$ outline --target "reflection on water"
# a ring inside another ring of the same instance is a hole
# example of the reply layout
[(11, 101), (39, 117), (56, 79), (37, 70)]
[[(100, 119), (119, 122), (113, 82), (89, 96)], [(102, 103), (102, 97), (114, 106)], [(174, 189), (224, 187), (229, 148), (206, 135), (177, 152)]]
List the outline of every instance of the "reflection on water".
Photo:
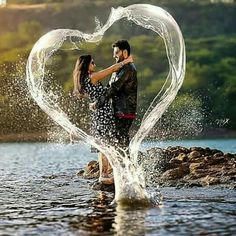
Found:
[(236, 231), (236, 195), (235, 190), (196, 188), (186, 189), (164, 188), (160, 190), (164, 197), (162, 205), (148, 208), (130, 209), (110, 205), (114, 197), (113, 193), (94, 191), (88, 185), (94, 180), (83, 180), (75, 174), (79, 168), (83, 167), (88, 160), (97, 158), (90, 153), (89, 147), (68, 145), (55, 147), (49, 144), (0, 144), (0, 235), (233, 235)]

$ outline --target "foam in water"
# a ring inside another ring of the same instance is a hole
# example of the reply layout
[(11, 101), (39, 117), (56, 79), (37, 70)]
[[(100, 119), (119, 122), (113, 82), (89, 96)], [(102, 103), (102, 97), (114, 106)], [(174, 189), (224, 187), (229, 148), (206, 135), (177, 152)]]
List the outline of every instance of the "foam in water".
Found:
[[(105, 154), (109, 159), (114, 171), (116, 189), (115, 196), (115, 201), (130, 204), (139, 202), (143, 204), (151, 202), (157, 202), (157, 196), (148, 192), (146, 188), (144, 175), (137, 162), (138, 151), (141, 143), (174, 99), (183, 82), (185, 71), (185, 46), (182, 34), (177, 24), (171, 15), (160, 7), (146, 4), (135, 4), (124, 8), (120, 7), (112, 10), (106, 24), (97, 28), (95, 32), (91, 34), (84, 33), (78, 30), (62, 29), (53, 30), (42, 36), (35, 44), (29, 56), (27, 64), (27, 83), (32, 96), (40, 107), (44, 111), (57, 123), (64, 128), (67, 132), (72, 133), (88, 144), (92, 145)], [(154, 99), (147, 110), (143, 118), (139, 129), (131, 141), (130, 146), (130, 158), (128, 158), (122, 150), (117, 150), (113, 147), (102, 145), (91, 136), (87, 134), (81, 129), (73, 124), (69, 119), (66, 113), (62, 110), (57, 102), (57, 98), (53, 92), (47, 93), (44, 88), (44, 81), (47, 76), (45, 72), (46, 63), (51, 56), (62, 46), (64, 42), (69, 40), (71, 44), (70, 50), (79, 49), (78, 46), (84, 42), (99, 43), (102, 39), (106, 31), (117, 21), (124, 18), (144, 28), (154, 31), (164, 40), (167, 56), (169, 63), (169, 72), (165, 83), (160, 91)]]

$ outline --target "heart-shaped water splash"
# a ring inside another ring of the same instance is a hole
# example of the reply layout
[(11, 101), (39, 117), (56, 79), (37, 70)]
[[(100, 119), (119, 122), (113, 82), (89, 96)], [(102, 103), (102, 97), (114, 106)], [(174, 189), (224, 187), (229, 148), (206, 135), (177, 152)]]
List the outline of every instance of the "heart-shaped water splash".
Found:
[[(120, 7), (113, 9), (105, 25), (94, 33), (90, 34), (86, 34), (78, 30), (62, 29), (53, 30), (41, 37), (34, 46), (28, 59), (27, 66), (27, 83), (32, 96), (40, 107), (57, 123), (70, 133), (74, 133), (85, 142), (95, 147), (108, 156), (114, 170), (116, 189), (116, 200), (127, 199), (142, 200), (148, 198), (148, 194), (145, 190), (145, 183), (143, 175), (137, 169), (137, 156), (140, 144), (174, 99), (183, 82), (185, 71), (185, 46), (182, 34), (177, 24), (171, 15), (160, 7), (146, 4), (135, 4), (124, 8)], [(71, 42), (71, 49), (75, 49), (77, 44), (83, 41), (97, 43), (102, 40), (104, 33), (117, 21), (124, 18), (138, 25), (151, 30), (160, 35), (164, 41), (169, 65), (169, 72), (166, 81), (161, 90), (154, 99), (144, 116), (139, 129), (131, 141), (130, 146), (130, 159), (123, 156), (112, 147), (102, 146), (90, 136), (70, 122), (65, 112), (60, 107), (55, 106), (56, 100), (53, 94), (48, 94), (44, 91), (43, 86), (45, 74), (45, 66), (47, 61), (52, 55), (56, 51), (60, 48), (64, 41), (69, 39)]]

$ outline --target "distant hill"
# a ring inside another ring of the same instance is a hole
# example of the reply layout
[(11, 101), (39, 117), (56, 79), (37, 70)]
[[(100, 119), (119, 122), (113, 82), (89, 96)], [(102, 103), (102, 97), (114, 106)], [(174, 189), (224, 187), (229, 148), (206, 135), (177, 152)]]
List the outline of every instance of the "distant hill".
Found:
[[(57, 28), (75, 28), (84, 31), (93, 30), (95, 26), (94, 18), (96, 17), (104, 23), (108, 17), (111, 7), (126, 6), (137, 3), (141, 3), (141, 1), (136, 0), (132, 1), (126, 0), (108, 1), (102, 0), (94, 1), (90, 0), (70, 1), (34, 1), (8, 1), (7, 7), (0, 9), (0, 35), (9, 31), (15, 31), (20, 23), (26, 21), (37, 20), (43, 27), (44, 31), (48, 31)], [(172, 14), (180, 26), (186, 38), (187, 37), (200, 37), (213, 36), (223, 34), (232, 34), (236, 33), (235, 21), (236, 9), (236, 3), (228, 4), (219, 3), (213, 4), (208, 1), (189, 1), (183, 0), (178, 1), (174, 0), (168, 1), (164, 1), (150, 0), (148, 3), (162, 7)], [(38, 4), (25, 4), (30, 2)], [(10, 4), (16, 2), (19, 4)]]

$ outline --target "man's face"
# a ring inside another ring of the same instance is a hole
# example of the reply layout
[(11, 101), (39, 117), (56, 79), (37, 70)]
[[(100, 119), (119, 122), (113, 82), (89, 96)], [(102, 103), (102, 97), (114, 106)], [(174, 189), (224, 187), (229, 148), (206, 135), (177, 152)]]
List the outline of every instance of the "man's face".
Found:
[(118, 62), (120, 62), (124, 60), (123, 51), (124, 50), (120, 50), (118, 47), (114, 47), (113, 52), (113, 56), (118, 64)]

